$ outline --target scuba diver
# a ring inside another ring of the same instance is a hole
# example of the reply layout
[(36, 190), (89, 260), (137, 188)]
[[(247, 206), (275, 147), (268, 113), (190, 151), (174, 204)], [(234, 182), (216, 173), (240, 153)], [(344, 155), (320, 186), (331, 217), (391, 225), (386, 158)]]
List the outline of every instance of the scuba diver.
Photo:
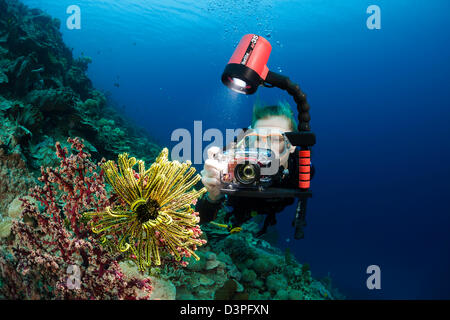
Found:
[[(217, 147), (211, 147), (208, 151), (208, 157), (201, 172), (202, 182), (207, 189), (207, 193), (197, 202), (196, 209), (200, 216), (200, 223), (212, 222), (219, 226), (226, 227), (230, 233), (239, 232), (242, 224), (257, 215), (266, 215), (262, 229), (258, 232), (257, 236), (263, 235), (267, 230), (268, 226), (276, 224), (276, 214), (280, 212), (286, 207), (294, 203), (295, 197), (279, 197), (275, 195), (270, 197), (249, 197), (223, 193), (224, 179), (223, 173), (224, 165), (216, 156), (222, 151)], [(292, 172), (298, 165), (298, 159), (295, 146), (291, 144), (283, 133), (297, 131), (297, 124), (293, 116), (291, 108), (287, 102), (283, 103), (280, 102), (276, 105), (261, 106), (254, 104), (251, 128), (244, 130), (242, 139), (234, 141), (234, 148), (241, 147), (246, 150), (267, 150), (276, 157), (278, 166), (275, 175), (270, 176), (270, 186), (278, 188), (295, 188), (298, 183), (298, 172)], [(240, 174), (236, 171), (236, 178), (241, 183), (249, 182), (252, 177), (261, 179), (262, 175), (254, 167), (243, 166)], [(226, 225), (214, 223), (218, 212), (223, 206), (232, 207), (231, 211), (227, 211), (225, 218)], [(304, 213), (300, 220), (299, 233), (299, 238), (303, 237), (303, 228), (305, 224)], [(263, 162), (259, 158), (258, 163)], [(229, 166), (230, 160), (225, 166)], [(287, 168), (291, 171), (289, 175)]]
[[(221, 80), (224, 85), (234, 92), (245, 95), (254, 94), (259, 87), (278, 88), (287, 92), (296, 103), (298, 115), (298, 125), (288, 103), (278, 103), (277, 105), (261, 106), (257, 103), (254, 107), (251, 127), (247, 129), (232, 143), (223, 150), (212, 146), (208, 151), (208, 158), (201, 173), (203, 182), (208, 192), (195, 204), (200, 216), (200, 223), (209, 222), (228, 229), (230, 233), (239, 232), (242, 224), (257, 214), (267, 215), (258, 236), (264, 234), (269, 226), (276, 223), (275, 215), (298, 199), (293, 223), (295, 239), (302, 239), (304, 235), (303, 228), (306, 224), (305, 220), (307, 201), (312, 195), (310, 188), (310, 181), (314, 174), (314, 168), (311, 163), (311, 149), (316, 143), (315, 134), (311, 131), (310, 120), (310, 107), (305, 94), (297, 83), (293, 82), (287, 76), (271, 71), (267, 65), (272, 47), (267, 39), (255, 34), (245, 34), (236, 47), (222, 74)], [(226, 225), (214, 222), (218, 212), (224, 205), (232, 208), (225, 216)]]

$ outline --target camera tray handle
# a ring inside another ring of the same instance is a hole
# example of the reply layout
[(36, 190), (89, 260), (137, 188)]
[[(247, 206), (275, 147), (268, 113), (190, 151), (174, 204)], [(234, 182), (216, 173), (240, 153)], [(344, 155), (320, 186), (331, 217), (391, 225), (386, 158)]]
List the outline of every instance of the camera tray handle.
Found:
[(306, 226), (306, 216), (307, 198), (301, 199), (300, 197), (298, 200), (295, 217), (293, 223), (294, 229), (295, 227), (294, 235), (294, 239), (299, 240), (297, 239), (302, 239), (304, 238), (304, 234), (303, 227)]

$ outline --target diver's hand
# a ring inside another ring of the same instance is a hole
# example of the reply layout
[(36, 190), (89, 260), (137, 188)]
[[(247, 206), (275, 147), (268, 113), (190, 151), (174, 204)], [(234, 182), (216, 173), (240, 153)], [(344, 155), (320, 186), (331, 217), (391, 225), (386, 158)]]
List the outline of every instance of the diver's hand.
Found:
[(214, 146), (208, 149), (208, 158), (205, 162), (204, 167), (205, 168), (201, 171), (202, 181), (208, 192), (208, 196), (210, 200), (215, 201), (219, 200), (222, 197), (220, 189), (221, 188), (220, 175), (221, 168), (219, 162), (213, 157), (220, 152), (220, 148)]

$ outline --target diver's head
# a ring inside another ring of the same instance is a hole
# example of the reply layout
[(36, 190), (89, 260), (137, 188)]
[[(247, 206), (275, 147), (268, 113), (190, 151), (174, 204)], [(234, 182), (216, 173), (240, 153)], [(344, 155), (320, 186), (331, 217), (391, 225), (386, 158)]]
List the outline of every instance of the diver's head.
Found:
[(285, 144), (280, 140), (288, 138), (282, 137), (277, 137), (277, 133), (280, 133), (297, 131), (297, 124), (294, 118), (290, 105), (286, 102), (280, 102), (276, 105), (270, 105), (262, 106), (258, 103), (254, 104), (252, 122), (251, 128), (263, 133), (263, 135), (272, 138), (270, 139), (258, 139), (259, 147), (263, 148), (266, 147), (270, 148), (280, 160), (280, 164), (286, 168), (288, 159), (290, 153), (294, 152), (296, 146), (292, 146), (290, 143)]
[(278, 128), (284, 132), (293, 132), (297, 131), (297, 123), (295, 119), (290, 105), (286, 102), (280, 102), (276, 105), (268, 105), (264, 106), (257, 102), (253, 108), (252, 124), (252, 128), (261, 127), (274, 127)]

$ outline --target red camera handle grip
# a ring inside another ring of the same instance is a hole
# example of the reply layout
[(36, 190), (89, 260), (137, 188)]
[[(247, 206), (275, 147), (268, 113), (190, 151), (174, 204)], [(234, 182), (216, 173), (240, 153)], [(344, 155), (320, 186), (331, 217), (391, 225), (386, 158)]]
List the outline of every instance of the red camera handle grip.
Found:
[(309, 189), (310, 185), (311, 175), (311, 165), (310, 150), (300, 150), (299, 153), (299, 188), (304, 189)]

